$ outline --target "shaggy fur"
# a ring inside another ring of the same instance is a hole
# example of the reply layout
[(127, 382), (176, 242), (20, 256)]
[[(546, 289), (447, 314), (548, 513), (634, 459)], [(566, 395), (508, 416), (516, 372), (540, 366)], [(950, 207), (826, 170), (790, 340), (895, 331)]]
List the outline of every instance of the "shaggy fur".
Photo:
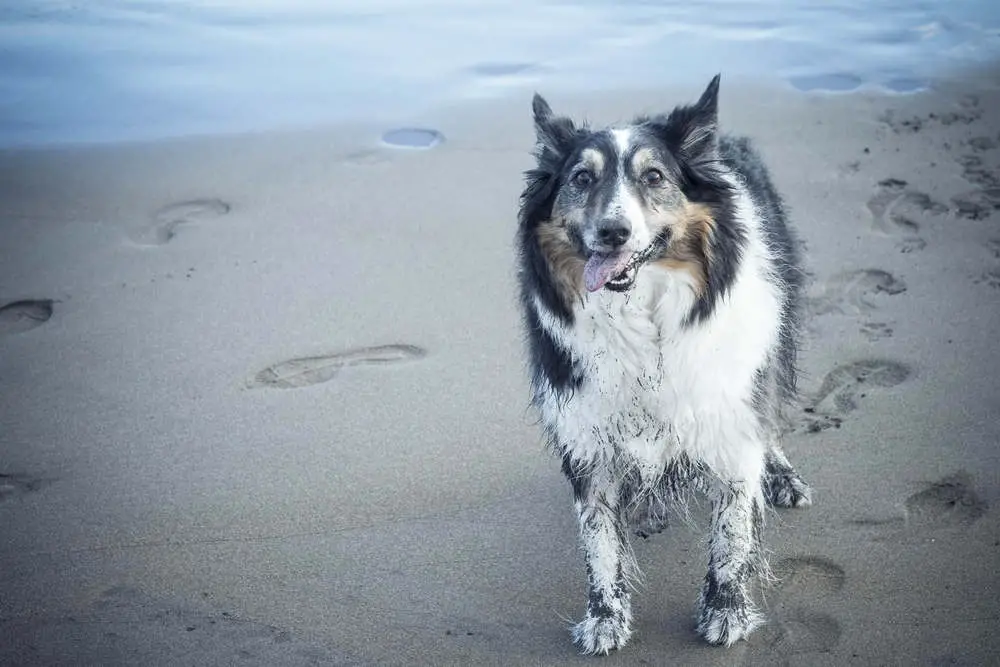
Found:
[(809, 505), (810, 493), (778, 446), (783, 406), (794, 399), (798, 304), (802, 273), (785, 209), (758, 154), (747, 139), (719, 135), (717, 127), (718, 75), (695, 104), (615, 127), (594, 130), (555, 115), (539, 95), (534, 98), (537, 166), (526, 174), (518, 231), (520, 293), (529, 352), (533, 398), (546, 434), (572, 486), (589, 586), (585, 618), (572, 628), (573, 639), (585, 654), (605, 654), (624, 645), (631, 635), (630, 578), (637, 572), (628, 534), (649, 535), (665, 526), (667, 507), (693, 488), (709, 494), (713, 505), (706, 576), (698, 602), (696, 630), (708, 643), (729, 645), (748, 635), (762, 620), (751, 599), (749, 585), (765, 568), (760, 541), (765, 504), (784, 507)]

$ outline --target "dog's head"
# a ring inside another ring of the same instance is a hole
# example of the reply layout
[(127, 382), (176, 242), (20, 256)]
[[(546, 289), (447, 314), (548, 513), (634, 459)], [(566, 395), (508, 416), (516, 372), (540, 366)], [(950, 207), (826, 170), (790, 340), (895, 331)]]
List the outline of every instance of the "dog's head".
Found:
[(627, 125), (597, 130), (576, 126), (571, 120), (554, 115), (548, 103), (536, 93), (533, 103), (538, 165), (528, 176), (536, 180), (533, 193), (529, 183), (528, 217), (534, 217), (538, 243), (563, 291), (581, 287), (592, 292), (604, 288), (620, 292), (630, 290), (641, 267), (649, 261), (663, 261), (691, 271), (697, 280), (705, 280), (713, 215), (709, 203), (720, 196), (706, 191), (706, 183), (717, 189), (724, 182), (718, 178), (717, 131), (717, 104), (719, 77), (715, 77), (695, 105), (679, 107), (666, 116), (640, 118)]

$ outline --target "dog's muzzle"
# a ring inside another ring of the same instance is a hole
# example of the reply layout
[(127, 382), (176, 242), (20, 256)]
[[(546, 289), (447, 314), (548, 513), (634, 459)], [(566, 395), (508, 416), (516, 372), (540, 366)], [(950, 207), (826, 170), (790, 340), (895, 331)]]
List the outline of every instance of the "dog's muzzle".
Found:
[(639, 268), (647, 262), (659, 256), (666, 248), (669, 242), (669, 234), (665, 232), (657, 236), (649, 246), (638, 252), (619, 250), (607, 253), (595, 252), (588, 257), (584, 269), (584, 280), (587, 291), (594, 292), (604, 287), (612, 291), (624, 292), (633, 287)]

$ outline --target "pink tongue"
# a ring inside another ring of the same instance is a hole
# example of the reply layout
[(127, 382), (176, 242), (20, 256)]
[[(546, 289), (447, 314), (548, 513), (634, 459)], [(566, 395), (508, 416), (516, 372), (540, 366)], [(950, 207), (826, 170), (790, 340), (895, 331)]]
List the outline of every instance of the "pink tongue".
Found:
[(585, 285), (588, 291), (593, 292), (601, 288), (610, 280), (621, 273), (626, 267), (632, 256), (631, 252), (623, 251), (618, 253), (606, 254), (594, 254), (587, 260), (584, 270)]

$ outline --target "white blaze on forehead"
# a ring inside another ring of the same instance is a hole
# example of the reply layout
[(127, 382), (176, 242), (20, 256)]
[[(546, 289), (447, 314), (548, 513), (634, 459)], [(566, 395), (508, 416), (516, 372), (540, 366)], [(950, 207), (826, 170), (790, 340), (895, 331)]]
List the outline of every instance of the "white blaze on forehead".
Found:
[(632, 133), (630, 129), (626, 128), (619, 129), (613, 129), (611, 131), (620, 159), (626, 154), (631, 144), (631, 137)]

